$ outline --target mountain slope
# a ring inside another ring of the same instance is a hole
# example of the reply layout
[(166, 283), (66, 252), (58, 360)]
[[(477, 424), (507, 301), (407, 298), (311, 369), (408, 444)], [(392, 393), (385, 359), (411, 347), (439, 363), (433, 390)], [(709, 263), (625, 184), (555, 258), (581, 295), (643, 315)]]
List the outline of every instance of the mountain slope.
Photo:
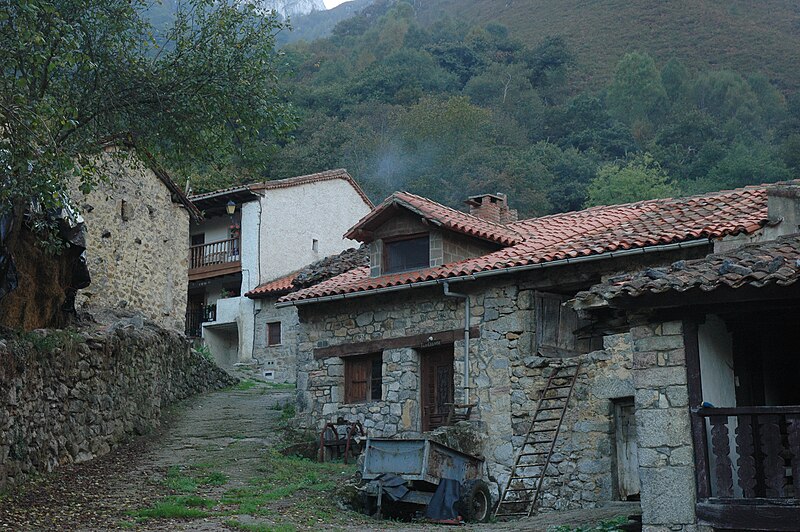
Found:
[(472, 24), (495, 22), (508, 26), (514, 36), (531, 45), (550, 35), (563, 35), (576, 54), (582, 84), (597, 85), (609, 79), (613, 74), (615, 64), (624, 53), (634, 50), (647, 52), (662, 64), (674, 56), (697, 67), (727, 68), (743, 72), (762, 72), (783, 89), (793, 92), (800, 87), (800, 3), (790, 0), (709, 0), (657, 2), (649, 0), (508, 0), (413, 0), (418, 18), (429, 25), (445, 15)]
[(351, 0), (331, 9), (323, 11), (316, 10), (304, 15), (291, 17), (292, 32), (281, 32), (278, 40), (279, 44), (283, 45), (300, 40), (311, 41), (329, 36), (337, 23), (351, 17), (372, 3), (374, 0)]

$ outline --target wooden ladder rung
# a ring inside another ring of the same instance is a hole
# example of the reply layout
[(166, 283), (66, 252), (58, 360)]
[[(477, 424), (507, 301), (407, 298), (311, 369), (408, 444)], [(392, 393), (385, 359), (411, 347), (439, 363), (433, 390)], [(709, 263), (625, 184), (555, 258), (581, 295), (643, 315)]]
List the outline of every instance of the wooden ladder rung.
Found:
[[(530, 516), (534, 511), (543, 487), (542, 482), (546, 476), (555, 443), (561, 428), (564, 416), (581, 369), (581, 363), (574, 366), (558, 368), (549, 376), (547, 384), (539, 397), (526, 438), (517, 456), (509, 478), (495, 512), (495, 516)], [(528, 512), (505, 513), (500, 509), (503, 504), (525, 504), (528, 508)], [(532, 497), (516, 501), (506, 500), (507, 494), (511, 492), (524, 492), (533, 493)], [(523, 463), (519, 460), (526, 456), (545, 456), (543, 463)], [(514, 480), (532, 480), (535, 486), (518, 488), (511, 487)], [(540, 451), (524, 452), (526, 446), (549, 445), (548, 451)], [(535, 474), (521, 475), (517, 471), (535, 467), (540, 469)], [(545, 411), (560, 411), (559, 417), (538, 417)], [(545, 423), (557, 422), (554, 428), (538, 428), (537, 422)], [(567, 391), (565, 395), (559, 394), (554, 397), (546, 397), (550, 393), (562, 389)], [(551, 433), (543, 435), (547, 440), (530, 440), (537, 433)], [(557, 406), (542, 406), (548, 402), (557, 404)], [(559, 375), (560, 371), (571, 371), (575, 372)]]

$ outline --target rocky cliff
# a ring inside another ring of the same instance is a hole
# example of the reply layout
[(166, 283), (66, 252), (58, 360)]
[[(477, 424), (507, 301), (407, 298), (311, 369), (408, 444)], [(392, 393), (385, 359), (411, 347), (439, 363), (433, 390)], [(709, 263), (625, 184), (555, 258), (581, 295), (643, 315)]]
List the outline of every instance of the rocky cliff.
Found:
[(261, 3), (265, 9), (274, 9), (285, 17), (292, 17), (300, 15), (305, 15), (314, 11), (325, 11), (326, 8), (322, 0), (262, 0)]

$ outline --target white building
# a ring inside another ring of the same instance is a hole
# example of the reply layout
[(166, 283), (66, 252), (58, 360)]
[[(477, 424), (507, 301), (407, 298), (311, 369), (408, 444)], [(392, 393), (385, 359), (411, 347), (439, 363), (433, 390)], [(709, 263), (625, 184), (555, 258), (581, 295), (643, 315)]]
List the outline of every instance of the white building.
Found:
[[(281, 180), (240, 186), (192, 196), (191, 201), (204, 213), (205, 221), (191, 224), (191, 233), (187, 317), (187, 336), (201, 337), (221, 366), (229, 366), (238, 362), (252, 362), (255, 337), (264, 335), (267, 331), (255, 331), (256, 317), (266, 303), (243, 296), (260, 284), (284, 276), (320, 259), (358, 245), (355, 241), (345, 239), (341, 236), (373, 207), (371, 202), (346, 170), (340, 169)], [(274, 336), (280, 324), (272, 324)]]

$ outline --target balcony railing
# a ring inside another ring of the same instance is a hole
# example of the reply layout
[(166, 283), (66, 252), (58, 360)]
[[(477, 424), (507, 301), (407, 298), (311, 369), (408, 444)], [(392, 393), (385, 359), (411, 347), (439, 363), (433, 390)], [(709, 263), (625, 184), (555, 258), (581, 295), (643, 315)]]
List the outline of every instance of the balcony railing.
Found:
[(195, 280), (220, 275), (224, 275), (241, 271), (240, 242), (239, 237), (197, 245), (190, 246), (189, 269), (189, 280)]
[(710, 427), (710, 493), (711, 497), (719, 499), (784, 499), (787, 503), (800, 501), (800, 406), (789, 406), (763, 407), (717, 408), (698, 408), (697, 413)]
[(205, 306), (201, 308), (187, 309), (186, 318), (186, 335), (190, 337), (198, 337), (202, 336), (202, 323), (207, 322), (211, 322), (215, 321), (216, 307), (215, 305), (212, 306)]

